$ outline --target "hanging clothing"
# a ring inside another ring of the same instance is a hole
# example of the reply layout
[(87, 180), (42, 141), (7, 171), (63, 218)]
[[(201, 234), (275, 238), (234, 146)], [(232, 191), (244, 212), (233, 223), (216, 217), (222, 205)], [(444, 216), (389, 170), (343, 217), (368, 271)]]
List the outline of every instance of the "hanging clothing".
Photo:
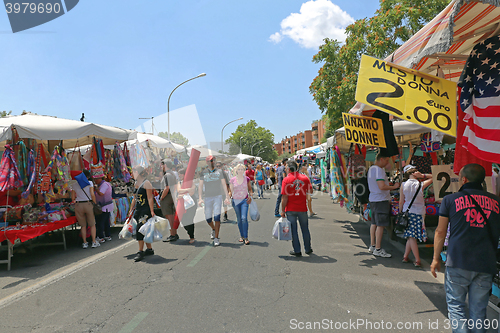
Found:
[(500, 36), (493, 36), (479, 43), (474, 47), (470, 54), (458, 83), (460, 108), (465, 114), (462, 121), (466, 124), (461, 134), (461, 138), (459, 142), (457, 133), (457, 143), (459, 143), (473, 155), (483, 160), (496, 163), (500, 163), (500, 88), (500, 78), (498, 74), (500, 59), (499, 48), (500, 50)]
[(13, 155), (13, 151), (10, 145), (5, 145), (5, 150), (0, 163), (0, 191), (5, 191), (17, 188), (23, 186), (23, 182), (21, 179), (17, 165)]
[(386, 144), (386, 148), (379, 148), (382, 156), (389, 157), (398, 155), (399, 152), (397, 143), (394, 134), (393, 125), (389, 118), (389, 114), (380, 110), (376, 110), (372, 117), (377, 118), (382, 120), (383, 128), (384, 135)]

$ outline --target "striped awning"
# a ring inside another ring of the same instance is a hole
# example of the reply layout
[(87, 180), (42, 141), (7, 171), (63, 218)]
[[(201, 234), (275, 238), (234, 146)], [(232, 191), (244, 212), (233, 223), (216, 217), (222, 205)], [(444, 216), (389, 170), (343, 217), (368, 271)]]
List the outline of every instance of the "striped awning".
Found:
[[(466, 61), (474, 45), (490, 37), (500, 34), (500, 0), (454, 0), (446, 8), (385, 60), (402, 66), (442, 77), (443, 74), (446, 79), (457, 82), (460, 76)], [(359, 114), (363, 111), (374, 109), (358, 102), (349, 112)], [(437, 72), (439, 67), (444, 72), (440, 75)]]

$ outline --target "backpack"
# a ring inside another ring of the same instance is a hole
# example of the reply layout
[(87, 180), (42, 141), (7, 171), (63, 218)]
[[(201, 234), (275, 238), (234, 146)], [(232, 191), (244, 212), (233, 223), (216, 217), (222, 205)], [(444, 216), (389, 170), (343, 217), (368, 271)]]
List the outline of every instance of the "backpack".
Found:
[(370, 194), (367, 177), (365, 177), (367, 176), (352, 180), (353, 186), (353, 192), (355, 196), (361, 204), (364, 204), (369, 203), (369, 194)]

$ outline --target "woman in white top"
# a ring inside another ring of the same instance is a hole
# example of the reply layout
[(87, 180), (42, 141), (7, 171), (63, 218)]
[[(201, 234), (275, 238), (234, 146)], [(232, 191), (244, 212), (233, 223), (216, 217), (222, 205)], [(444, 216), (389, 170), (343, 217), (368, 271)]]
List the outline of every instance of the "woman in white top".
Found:
[(100, 246), (100, 243), (96, 241), (96, 233), (95, 218), (93, 210), (93, 203), (97, 203), (94, 192), (94, 186), (92, 181), (90, 181), (90, 173), (87, 169), (82, 171), (84, 172), (76, 177), (81, 177), (82, 185), (78, 182), (73, 185), (71, 194), (73, 203), (75, 204), (75, 214), (78, 222), (81, 227), (81, 234), (83, 239), (83, 243), (82, 247), (85, 249), (88, 248), (87, 235), (87, 226), (90, 227), (92, 243), (92, 248)]
[[(423, 174), (420, 172), (412, 165), (408, 165), (403, 168), (406, 180), (402, 185), (400, 189), (399, 210), (401, 212), (405, 212), (408, 208), (414, 196), (416, 195), (415, 199), (409, 211), (409, 223), (407, 228), (405, 229), (404, 236), (407, 240), (406, 247), (403, 259), (403, 262), (409, 262), (408, 255), (413, 252), (415, 259), (414, 265), (417, 267), (421, 266), (419, 253), (418, 249), (417, 240), (424, 243), (427, 239), (424, 220), (425, 214), (425, 204), (423, 194), (423, 190), (432, 183), (432, 174)], [(419, 189), (420, 180), (424, 180), (421, 184)], [(418, 195), (416, 193), (418, 188)]]

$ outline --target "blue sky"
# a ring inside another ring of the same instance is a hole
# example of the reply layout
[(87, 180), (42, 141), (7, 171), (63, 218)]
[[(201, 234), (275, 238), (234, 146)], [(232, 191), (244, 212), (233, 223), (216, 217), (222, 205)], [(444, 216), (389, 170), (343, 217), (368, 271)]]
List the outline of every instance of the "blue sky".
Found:
[[(220, 141), (221, 129), (228, 122), (241, 116), (245, 120), (228, 125), (224, 131), (225, 140), (239, 124), (254, 118), (260, 126), (268, 128), (275, 136), (275, 142), (309, 128), (312, 121), (322, 116), (307, 89), (321, 66), (310, 62), (323, 35), (342, 38), (342, 29), (350, 20), (373, 16), (378, 4), (377, 0), (322, 0), (220, 1), (196, 0), (174, 1), (84, 0), (68, 13), (52, 21), (24, 32), (12, 34), (6, 13), (0, 15), (0, 37), (2, 45), (0, 55), (0, 109), (20, 114), (24, 109), (40, 114), (79, 120), (83, 111), (87, 121), (134, 130), (144, 122), (140, 117), (159, 117), (155, 124), (156, 129), (166, 131), (167, 125), (161, 115), (166, 112), (168, 95), (173, 88), (183, 81), (202, 73), (207, 75), (187, 83), (173, 93), (170, 104), (171, 111), (194, 104), (207, 142)], [(181, 130), (176, 124), (182, 117), (171, 118), (171, 131)], [(187, 113), (185, 121), (197, 124), (197, 120)], [(199, 126), (193, 126), (193, 132), (199, 133)]]

